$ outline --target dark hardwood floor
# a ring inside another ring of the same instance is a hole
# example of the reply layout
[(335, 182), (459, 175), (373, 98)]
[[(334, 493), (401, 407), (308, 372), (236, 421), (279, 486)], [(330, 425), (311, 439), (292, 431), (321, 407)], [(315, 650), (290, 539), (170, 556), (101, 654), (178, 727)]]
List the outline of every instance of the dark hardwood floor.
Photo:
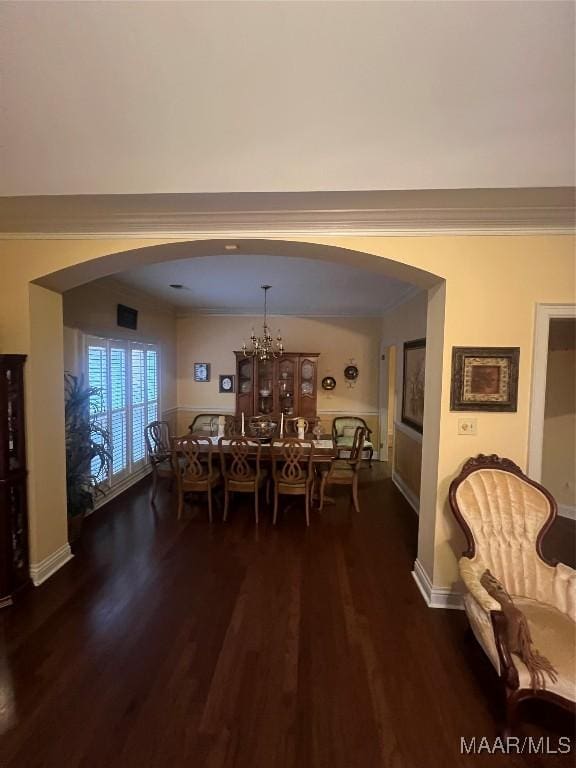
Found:
[[(336, 505), (314, 513), (308, 531), (298, 502), (273, 529), (268, 512), (256, 531), (249, 502), (239, 497), (232, 506), (228, 524), (207, 525), (205, 510), (195, 508), (187, 519), (176, 521), (173, 501), (164, 487), (155, 508), (149, 507), (145, 482), (89, 518), (76, 557), (46, 584), (22, 596), (17, 605), (0, 613), (0, 765), (7, 768), (105, 767), (280, 768), (422, 768), (472, 766), (567, 766), (573, 763), (571, 755), (521, 757), (460, 754), (460, 737), (497, 736), (494, 715), (500, 712), (499, 690), (493, 671), (474, 641), (465, 638), (466, 622), (463, 612), (427, 609), (410, 574), (416, 553), (417, 519), (379, 465), (362, 473), (360, 515), (351, 512), (344, 489), (335, 489)], [(549, 737), (552, 747), (559, 736), (575, 736), (571, 718), (559, 709), (541, 706), (526, 709), (529, 719), (520, 734)]]

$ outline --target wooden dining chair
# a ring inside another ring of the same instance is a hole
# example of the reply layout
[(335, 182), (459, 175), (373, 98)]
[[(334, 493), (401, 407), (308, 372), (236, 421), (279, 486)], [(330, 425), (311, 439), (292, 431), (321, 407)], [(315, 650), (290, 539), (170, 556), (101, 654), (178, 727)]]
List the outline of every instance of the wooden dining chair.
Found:
[(209, 438), (186, 436), (174, 441), (175, 466), (177, 466), (178, 494), (178, 519), (182, 515), (184, 503), (184, 493), (189, 492), (206, 492), (208, 500), (208, 509), (209, 521), (212, 522), (212, 491), (221, 482), (221, 474), (219, 469), (213, 466), (213, 445)]
[[(268, 472), (261, 468), (261, 444), (244, 437), (237, 437), (221, 438), (218, 443), (221, 462), (221, 470), (224, 481), (224, 505), (223, 522), (227, 520), (230, 493), (254, 493), (255, 523), (259, 525), (259, 494), (268, 477)], [(270, 495), (267, 486), (267, 502)]]
[(304, 441), (293, 438), (288, 438), (283, 440), (274, 440), (271, 447), (272, 457), (272, 467), (274, 486), (274, 502), (273, 525), (277, 522), (278, 505), (279, 495), (304, 495), (305, 501), (306, 525), (310, 524), (309, 515), (314, 475), (313, 476), (312, 455), (313, 445), (311, 441)]
[(364, 446), (366, 435), (366, 428), (359, 426), (355, 430), (351, 447), (350, 448), (350, 456), (346, 459), (336, 459), (331, 462), (330, 466), (321, 471), (320, 497), (320, 511), (322, 511), (324, 503), (324, 494), (326, 485), (347, 485), (351, 487), (351, 497), (354, 508), (356, 512), (360, 512), (358, 497), (358, 480)]
[(366, 430), (363, 451), (368, 454), (368, 460), (370, 468), (372, 467), (372, 460), (374, 452), (374, 447), (371, 441), (372, 432), (363, 418), (353, 416), (334, 417), (332, 425), (332, 439), (338, 451), (338, 457), (350, 451), (352, 446), (356, 428), (361, 426)]
[(241, 436), (241, 418), (233, 415), (226, 415), (224, 425), (224, 435), (227, 437), (237, 436)]
[(169, 478), (172, 484), (174, 477), (174, 472), (170, 440), (169, 427), (167, 421), (153, 421), (146, 426), (144, 430), (144, 434), (148, 458), (150, 462), (152, 473), (151, 501), (153, 502), (156, 496), (159, 477)]

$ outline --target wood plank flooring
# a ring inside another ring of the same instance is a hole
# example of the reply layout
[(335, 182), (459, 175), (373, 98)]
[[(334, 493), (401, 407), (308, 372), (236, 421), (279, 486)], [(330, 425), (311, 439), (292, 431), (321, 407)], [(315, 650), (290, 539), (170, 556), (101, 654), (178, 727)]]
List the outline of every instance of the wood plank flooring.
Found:
[[(257, 531), (248, 499), (234, 499), (228, 523), (209, 526), (204, 509), (194, 508), (183, 521), (176, 521), (174, 501), (163, 487), (156, 508), (149, 507), (145, 482), (90, 517), (74, 559), (41, 588), (32, 590), (0, 615), (0, 762), (1, 768), (163, 768), (423, 768), (471, 766), (568, 766), (572, 756), (520, 757), (460, 754), (460, 737), (495, 737), (500, 698), (493, 671), (473, 641), (465, 639), (466, 622), (463, 612), (427, 609), (411, 576), (417, 541), (417, 518), (379, 466), (362, 472), (359, 516), (350, 509), (345, 489), (335, 489), (336, 505), (314, 513), (308, 531), (298, 502), (272, 528), (268, 511)], [(529, 720), (520, 733), (540, 737), (575, 736), (571, 718), (558, 709), (541, 706), (527, 709)]]

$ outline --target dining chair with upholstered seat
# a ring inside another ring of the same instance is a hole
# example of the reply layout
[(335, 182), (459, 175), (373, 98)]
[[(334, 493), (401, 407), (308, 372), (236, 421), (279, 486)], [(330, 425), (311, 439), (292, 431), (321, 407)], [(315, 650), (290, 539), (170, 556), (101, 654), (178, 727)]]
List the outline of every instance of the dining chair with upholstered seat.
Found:
[(150, 422), (144, 429), (144, 434), (148, 458), (150, 462), (152, 473), (151, 501), (153, 502), (156, 496), (159, 477), (169, 478), (172, 483), (174, 475), (169, 429), (169, 424), (165, 421), (157, 421)]
[(282, 440), (274, 440), (271, 447), (272, 457), (272, 468), (274, 487), (274, 502), (273, 525), (277, 522), (279, 495), (300, 495), (305, 497), (305, 505), (306, 525), (310, 525), (310, 508), (314, 476), (313, 472), (312, 457), (313, 445), (311, 441), (300, 440), (293, 438), (287, 438)]
[(351, 498), (355, 511), (359, 513), (358, 487), (359, 471), (361, 466), (362, 454), (365, 445), (366, 429), (361, 426), (357, 426), (354, 435), (350, 449), (350, 456), (345, 459), (334, 459), (329, 466), (321, 471), (320, 494), (320, 511), (322, 511), (324, 504), (324, 496), (326, 486), (335, 485), (351, 486)]
[[(227, 520), (230, 493), (250, 493), (254, 494), (255, 516), (255, 524), (259, 525), (259, 494), (268, 477), (268, 472), (261, 467), (261, 444), (245, 437), (236, 436), (229, 438), (219, 438), (219, 448), (222, 474), (224, 482), (224, 506), (223, 521)], [(267, 501), (268, 499), (268, 486), (267, 488)]]
[(208, 511), (209, 521), (212, 522), (212, 494), (214, 489), (222, 480), (219, 468), (213, 466), (213, 445), (209, 438), (199, 437), (191, 435), (179, 438), (174, 441), (174, 452), (176, 459), (178, 487), (178, 519), (182, 516), (185, 492), (206, 492), (208, 500)]
[(219, 414), (209, 413), (197, 414), (188, 428), (190, 434), (205, 435), (217, 435), (218, 431), (219, 418)]
[(363, 427), (366, 431), (366, 437), (363, 450), (368, 453), (369, 466), (372, 467), (372, 459), (374, 451), (373, 445), (371, 441), (372, 432), (364, 419), (354, 416), (334, 417), (332, 425), (332, 437), (334, 445), (338, 452), (339, 458), (342, 453), (351, 451), (356, 428)]

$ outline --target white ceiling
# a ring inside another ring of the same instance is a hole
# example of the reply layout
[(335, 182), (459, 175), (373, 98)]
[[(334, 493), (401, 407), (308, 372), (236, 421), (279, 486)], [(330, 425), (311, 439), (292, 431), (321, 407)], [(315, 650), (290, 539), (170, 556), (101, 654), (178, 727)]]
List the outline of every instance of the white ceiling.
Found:
[[(381, 316), (385, 311), (413, 296), (418, 290), (413, 285), (372, 272), (341, 264), (305, 258), (226, 254), (159, 263), (114, 275), (115, 280), (173, 305), (179, 313), (202, 312), (233, 314), (259, 314), (263, 308), (263, 283), (273, 286), (268, 293), (268, 309), (271, 314), (292, 315), (319, 315)], [(184, 288), (177, 290), (169, 287), (171, 283), (182, 284)]]
[(0, 37), (2, 92), (0, 159), (0, 195), (18, 195), (423, 189), (567, 186), (574, 184), (574, 4), (570, 2), (443, 2), (55, 2), (0, 2)]

